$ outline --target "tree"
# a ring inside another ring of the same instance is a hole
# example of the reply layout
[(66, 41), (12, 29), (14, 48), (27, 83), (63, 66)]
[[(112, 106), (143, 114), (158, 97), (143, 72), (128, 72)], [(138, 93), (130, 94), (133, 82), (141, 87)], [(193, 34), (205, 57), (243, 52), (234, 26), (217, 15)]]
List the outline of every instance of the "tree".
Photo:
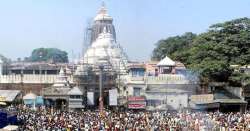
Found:
[[(206, 32), (193, 37), (190, 39), (185, 39), (181, 38), (186, 35), (185, 34), (180, 37), (179, 36), (167, 38), (164, 42), (158, 42), (157, 46), (153, 52), (153, 57), (159, 58), (166, 55), (170, 56), (172, 59), (182, 61), (188, 68), (199, 71), (201, 74), (201, 79), (205, 79), (209, 81), (230, 81), (234, 83), (239, 83), (242, 81), (236, 81), (244, 77), (245, 80), (249, 80), (247, 76), (240, 74), (235, 74), (229, 66), (233, 64), (240, 65), (246, 65), (250, 63), (250, 18), (241, 18), (221, 23), (215, 24), (209, 27), (209, 30)], [(173, 39), (177, 41), (172, 41)]]
[(33, 62), (45, 61), (60, 62), (64, 63), (68, 62), (68, 56), (67, 52), (61, 50), (56, 48), (38, 48), (33, 50), (31, 56), (30, 55), (30, 60)]
[(4, 56), (0, 54), (0, 60), (4, 62), (5, 63), (9, 63), (11, 60)]
[(191, 46), (192, 42), (196, 36), (196, 34), (189, 32), (188, 32), (183, 35), (179, 36), (170, 37), (164, 40), (161, 40), (156, 43), (156, 47), (157, 46), (153, 51), (152, 59), (157, 60), (159, 60), (165, 57), (166, 55), (171, 56), (176, 59), (178, 60), (182, 58), (178, 56), (181, 55), (179, 54), (187, 48)]

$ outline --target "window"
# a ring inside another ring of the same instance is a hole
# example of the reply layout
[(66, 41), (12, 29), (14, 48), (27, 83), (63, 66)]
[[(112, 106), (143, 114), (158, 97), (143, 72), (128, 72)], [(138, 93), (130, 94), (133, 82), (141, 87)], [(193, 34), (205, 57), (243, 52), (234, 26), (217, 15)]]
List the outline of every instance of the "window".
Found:
[(131, 71), (132, 75), (132, 77), (143, 77), (145, 72), (145, 71), (141, 69), (136, 69), (138, 70), (133, 70)]
[(143, 77), (144, 75), (144, 71), (140, 71), (139, 74), (140, 77)]
[(141, 88), (137, 87), (134, 87), (134, 90), (133, 95), (136, 96), (140, 96), (140, 94)]
[(132, 77), (136, 77), (137, 76), (137, 72), (136, 71), (132, 71)]
[(82, 97), (79, 95), (71, 95), (70, 98), (73, 99), (80, 99)]

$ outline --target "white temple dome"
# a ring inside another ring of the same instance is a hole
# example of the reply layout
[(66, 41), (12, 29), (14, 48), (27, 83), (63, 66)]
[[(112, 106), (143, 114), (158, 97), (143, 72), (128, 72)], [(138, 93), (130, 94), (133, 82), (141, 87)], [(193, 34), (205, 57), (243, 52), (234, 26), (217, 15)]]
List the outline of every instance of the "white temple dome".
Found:
[(84, 63), (92, 65), (102, 64), (106, 65), (107, 64), (117, 71), (121, 72), (125, 72), (126, 67), (125, 67), (126, 65), (123, 60), (126, 59), (121, 49), (115, 41), (109, 30), (108, 32), (104, 26), (103, 32), (99, 34), (99, 35), (96, 40), (96, 41), (93, 42), (84, 55), (83, 59)]
[(121, 55), (119, 49), (120, 48), (115, 48), (116, 43), (115, 42), (111, 34), (104, 29), (102, 33), (101, 33), (97, 39), (86, 52), (84, 56), (84, 63), (94, 64), (95, 63), (100, 59), (119, 58)]

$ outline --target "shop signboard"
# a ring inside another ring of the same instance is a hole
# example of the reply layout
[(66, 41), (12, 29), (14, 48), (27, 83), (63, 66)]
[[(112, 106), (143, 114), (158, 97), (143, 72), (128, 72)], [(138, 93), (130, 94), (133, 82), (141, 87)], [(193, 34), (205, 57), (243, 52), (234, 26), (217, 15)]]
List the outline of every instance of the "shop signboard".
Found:
[(129, 97), (128, 98), (128, 108), (131, 109), (145, 109), (146, 107), (146, 102), (145, 97), (139, 96), (131, 96)]
[(191, 102), (198, 103), (209, 103), (213, 102), (214, 97), (213, 94), (202, 94), (200, 95), (192, 95), (191, 98)]
[(128, 108), (133, 109), (145, 109), (146, 107), (146, 103), (144, 102), (140, 103), (132, 103), (128, 104)]

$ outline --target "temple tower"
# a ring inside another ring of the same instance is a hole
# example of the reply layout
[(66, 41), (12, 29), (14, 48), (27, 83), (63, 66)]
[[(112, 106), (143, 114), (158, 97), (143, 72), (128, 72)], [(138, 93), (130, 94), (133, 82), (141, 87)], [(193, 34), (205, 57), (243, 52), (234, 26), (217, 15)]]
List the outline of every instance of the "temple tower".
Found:
[(113, 19), (107, 12), (107, 10), (104, 4), (105, 3), (103, 3), (100, 9), (99, 10), (99, 11), (95, 17), (91, 28), (92, 32), (91, 30), (91, 38), (90, 42), (91, 44), (98, 38), (99, 34), (103, 32), (104, 27), (112, 34), (113, 38), (115, 41), (116, 43), (116, 35), (115, 28), (113, 24)]

